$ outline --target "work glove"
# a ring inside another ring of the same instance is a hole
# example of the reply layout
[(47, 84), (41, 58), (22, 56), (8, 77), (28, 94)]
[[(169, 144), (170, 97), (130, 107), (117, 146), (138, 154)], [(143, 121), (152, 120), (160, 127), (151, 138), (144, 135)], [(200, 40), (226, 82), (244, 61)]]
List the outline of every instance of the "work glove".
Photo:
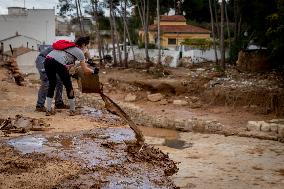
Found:
[(95, 66), (95, 64), (93, 60), (92, 59), (88, 59), (86, 62), (87, 64), (91, 66)]
[(95, 67), (93, 70), (93, 74), (95, 75), (99, 73), (99, 68)]

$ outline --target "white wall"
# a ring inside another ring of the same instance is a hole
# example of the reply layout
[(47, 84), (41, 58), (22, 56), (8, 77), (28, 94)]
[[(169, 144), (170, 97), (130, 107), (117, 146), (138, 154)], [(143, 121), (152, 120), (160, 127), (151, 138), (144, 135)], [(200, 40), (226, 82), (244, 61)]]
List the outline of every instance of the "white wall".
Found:
[[(185, 51), (185, 49), (182, 53), (182, 57), (190, 57), (191, 59), (191, 63), (197, 63), (209, 61), (215, 61), (215, 56), (214, 51), (213, 49), (207, 50), (204, 51), (195, 49)], [(179, 60), (180, 52), (176, 50), (161, 50), (161, 60), (163, 64), (167, 63), (171, 67), (177, 67), (178, 65)], [(145, 62), (145, 49), (139, 49), (135, 46), (134, 51), (136, 61), (141, 62)], [(158, 58), (158, 50), (156, 49), (149, 49), (149, 56), (152, 62), (156, 63)], [(128, 60), (133, 60), (133, 56), (129, 46), (128, 56)], [(218, 59), (220, 59), (220, 52), (221, 51), (217, 50)], [(228, 50), (226, 53), (226, 59), (228, 56)], [(123, 55), (124, 55), (122, 52), (122, 58), (124, 58)], [(111, 55), (112, 57), (112, 53), (108, 53)], [(172, 60), (169, 63), (168, 60)]]
[(0, 18), (0, 40), (11, 37), (11, 36), (15, 36), (16, 32), (17, 32), (21, 35), (25, 35), (36, 39), (42, 42), (46, 42), (47, 44), (51, 44), (55, 39), (55, 10), (53, 9), (28, 9), (27, 14), (23, 15), (1, 15)]
[(38, 72), (36, 68), (35, 61), (35, 60), (39, 53), (36, 51), (33, 51), (26, 53), (17, 57), (17, 63), (21, 72), (24, 73), (33, 73), (37, 74)]
[(4, 52), (9, 51), (10, 49), (9, 45), (11, 44), (12, 48), (25, 47), (27, 47), (27, 41), (28, 43), (28, 48), (32, 49), (32, 45), (34, 50), (37, 50), (38, 46), (40, 43), (39, 41), (22, 36), (19, 36), (3, 41), (4, 48)]

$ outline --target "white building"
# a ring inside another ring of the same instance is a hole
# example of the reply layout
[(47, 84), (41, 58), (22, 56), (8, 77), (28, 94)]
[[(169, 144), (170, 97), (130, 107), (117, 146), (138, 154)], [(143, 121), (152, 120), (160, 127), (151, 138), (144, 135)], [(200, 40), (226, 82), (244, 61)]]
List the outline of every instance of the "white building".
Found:
[(16, 34), (16, 35), (13, 36), (2, 40), (0, 40), (1, 46), (5, 52), (10, 50), (10, 44), (12, 48), (16, 48), (23, 47), (28, 48), (34, 50), (38, 50), (38, 47), (41, 43), (42, 42), (31, 37)]
[(8, 15), (0, 15), (0, 40), (6, 39), (15, 36), (16, 33), (28, 37), (33, 38), (41, 42), (41, 43), (50, 44), (55, 40), (55, 9), (29, 9), (18, 7), (8, 7)]

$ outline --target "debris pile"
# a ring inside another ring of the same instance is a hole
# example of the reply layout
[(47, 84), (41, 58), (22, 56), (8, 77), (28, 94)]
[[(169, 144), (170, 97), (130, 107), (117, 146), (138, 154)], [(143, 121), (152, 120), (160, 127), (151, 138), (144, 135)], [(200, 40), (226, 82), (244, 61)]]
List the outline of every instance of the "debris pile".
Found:
[(16, 115), (15, 118), (11, 118), (9, 117), (6, 119), (0, 119), (0, 130), (7, 134), (14, 133), (26, 133), (30, 131), (44, 131), (48, 130), (50, 125), (46, 123), (41, 119), (37, 119), (21, 116), (23, 115)]
[(168, 155), (163, 153), (161, 150), (157, 149), (152, 146), (145, 144), (143, 144), (142, 148), (141, 146), (133, 145), (129, 144), (126, 149), (130, 156), (128, 159), (130, 162), (147, 162), (153, 164), (153, 165), (157, 165), (164, 168), (164, 172), (166, 176), (170, 176), (178, 172), (177, 163), (170, 159)]
[(17, 85), (22, 86), (24, 85), (24, 80), (25, 82), (23, 74), (20, 71), (18, 65), (15, 58), (9, 58), (6, 63), (6, 65), (8, 68), (8, 69), (11, 73), (11, 74), (13, 77)]

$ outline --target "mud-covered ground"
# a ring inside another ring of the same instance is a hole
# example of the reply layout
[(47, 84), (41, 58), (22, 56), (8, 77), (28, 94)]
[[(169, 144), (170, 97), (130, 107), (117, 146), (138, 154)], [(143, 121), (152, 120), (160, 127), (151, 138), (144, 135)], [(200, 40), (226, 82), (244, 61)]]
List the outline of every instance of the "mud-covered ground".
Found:
[[(31, 123), (39, 123), (43, 121), (44, 125), (29, 127), (21, 133), (1, 131), (0, 166), (0, 188), (128, 188), (173, 188), (177, 186), (183, 188), (279, 188), (283, 188), (284, 152), (283, 143), (242, 137), (226, 137), (222, 135), (190, 133), (182, 133), (172, 130), (144, 127), (140, 127), (145, 135), (147, 145), (141, 146), (133, 146), (134, 134), (129, 128), (127, 124), (116, 116), (109, 113), (103, 108), (85, 107), (80, 108), (81, 114), (70, 118), (66, 110), (59, 111), (55, 116), (46, 117), (44, 113), (34, 112), (38, 85), (38, 76), (29, 75), (26, 86), (17, 86), (4, 69), (0, 68), (0, 118), (14, 118), (18, 115), (24, 116), (16, 123), (26, 125), (26, 118), (36, 119)], [(234, 106), (228, 105), (224, 106), (213, 104), (207, 105), (200, 93), (208, 79), (198, 81), (199, 85), (188, 85), (184, 79), (188, 73), (188, 69), (172, 69), (173, 75), (156, 79), (153, 75), (141, 70), (126, 70), (115, 69), (111, 70), (102, 70), (100, 74), (106, 94), (117, 101), (124, 101), (127, 94), (136, 94), (137, 100), (126, 103), (132, 103), (139, 107), (152, 116), (163, 116), (173, 119), (195, 117), (212, 120), (217, 120), (223, 124), (227, 130), (235, 132), (246, 129), (247, 120), (267, 120), (278, 117), (273, 113), (259, 111), (262, 107), (252, 104), (248, 106), (239, 105)], [(159, 92), (164, 95), (164, 101), (154, 102), (147, 100), (147, 95)], [(173, 100), (185, 100), (190, 102), (186, 105), (174, 105)], [(178, 172), (174, 174), (177, 170), (173, 161), (177, 161)], [(197, 86), (191, 92), (186, 90), (194, 86)], [(189, 100), (194, 100), (193, 105)], [(169, 153), (169, 157), (165, 154)]]
[(165, 153), (146, 144), (141, 145), (137, 145), (133, 131), (129, 128), (127, 124), (118, 117), (108, 112), (104, 109), (91, 109), (87, 107), (82, 107), (78, 109), (82, 114), (70, 117), (67, 110), (58, 110), (55, 116), (48, 117), (42, 112), (35, 112), (36, 95), (38, 84), (37, 79), (28, 81), (26, 86), (17, 86), (10, 77), (6, 70), (0, 68), (0, 104), (1, 125), (0, 138), (0, 189), (13, 188), (175, 188), (175, 185), (170, 177), (178, 170), (175, 163)]
[[(177, 68), (173, 69), (167, 68), (165, 72), (169, 74), (161, 76), (152, 70), (128, 68), (130, 69), (109, 69), (101, 73), (101, 79), (104, 84), (105, 93), (118, 101), (133, 104), (150, 115), (158, 117), (169, 117), (173, 120), (179, 120), (192, 118), (196, 118), (204, 120), (216, 121), (224, 125), (223, 131), (226, 133), (239, 133), (244, 132), (248, 121), (269, 120), (277, 118), (284, 118), (284, 81), (283, 74), (274, 72), (262, 74), (254, 73), (239, 73), (235, 68), (229, 68), (224, 75), (212, 70), (215, 69), (211, 64), (206, 64), (189, 68)], [(160, 93), (163, 96), (161, 100), (153, 101), (149, 100), (148, 95)], [(275, 104), (273, 104), (273, 95), (275, 95)], [(177, 101), (182, 102), (181, 104), (174, 103)], [(129, 94), (132, 98), (128, 98)]]

